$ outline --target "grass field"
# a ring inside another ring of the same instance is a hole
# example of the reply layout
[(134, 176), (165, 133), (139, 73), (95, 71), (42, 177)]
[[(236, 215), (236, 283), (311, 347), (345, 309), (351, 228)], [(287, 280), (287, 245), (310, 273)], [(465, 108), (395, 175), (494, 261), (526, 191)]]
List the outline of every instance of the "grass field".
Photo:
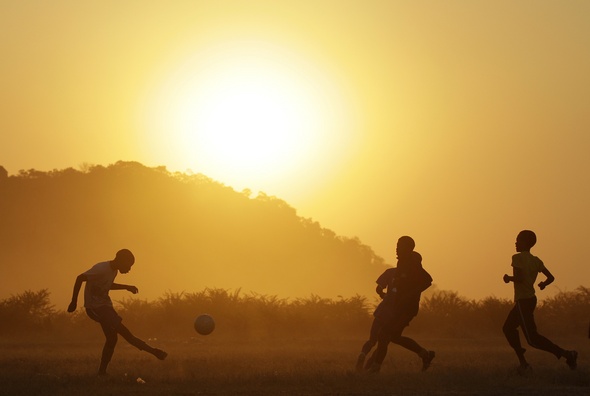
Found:
[(326, 341), (314, 340), (276, 340), (268, 342), (228, 341), (209, 336), (183, 341), (151, 342), (169, 352), (168, 360), (159, 361), (150, 355), (136, 350), (120, 339), (107, 378), (95, 375), (102, 346), (101, 339), (91, 343), (37, 342), (0, 342), (0, 395), (143, 395), (403, 395), (590, 395), (590, 339), (555, 340), (565, 347), (576, 348), (580, 353), (578, 370), (573, 371), (549, 354), (528, 348), (527, 356), (534, 369), (525, 376), (516, 375), (516, 359), (502, 338), (476, 340), (415, 338), (425, 346), (436, 351), (437, 355), (431, 368), (421, 373), (419, 359), (411, 353), (392, 344), (380, 374), (359, 374), (354, 372), (354, 364), (363, 340)]

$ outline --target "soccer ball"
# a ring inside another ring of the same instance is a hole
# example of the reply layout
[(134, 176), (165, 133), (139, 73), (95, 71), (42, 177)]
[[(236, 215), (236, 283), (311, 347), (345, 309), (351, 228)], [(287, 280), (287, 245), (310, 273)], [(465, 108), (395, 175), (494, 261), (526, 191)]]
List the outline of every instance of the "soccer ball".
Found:
[(211, 333), (215, 328), (215, 324), (214, 320), (209, 314), (203, 314), (198, 316), (195, 320), (194, 325), (195, 330), (202, 335), (207, 335)]

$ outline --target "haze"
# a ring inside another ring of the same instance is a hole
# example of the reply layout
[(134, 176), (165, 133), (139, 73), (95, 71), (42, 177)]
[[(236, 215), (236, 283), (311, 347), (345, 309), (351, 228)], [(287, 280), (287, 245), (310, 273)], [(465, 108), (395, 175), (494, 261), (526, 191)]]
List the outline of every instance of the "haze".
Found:
[[(532, 228), (539, 237), (533, 253), (539, 255), (557, 278), (546, 293), (572, 290), (589, 282), (590, 270), (583, 255), (589, 224), (590, 118), (590, 3), (586, 1), (316, 1), (291, 2), (263, 1), (124, 1), (94, 1), (79, 3), (0, 1), (0, 164), (12, 175), (23, 169), (49, 170), (126, 160), (203, 174), (239, 190), (247, 188), (281, 198), (294, 207), (301, 216), (311, 218), (340, 235), (356, 236), (392, 265), (395, 261), (395, 242), (400, 235), (412, 235), (437, 286), (474, 299), (492, 295), (509, 298), (513, 291), (500, 280), (509, 269), (517, 232)], [(94, 263), (79, 263), (81, 272)], [(73, 280), (77, 274), (59, 274)], [(202, 124), (205, 115), (216, 115)], [(95, 261), (110, 257), (109, 251)]]

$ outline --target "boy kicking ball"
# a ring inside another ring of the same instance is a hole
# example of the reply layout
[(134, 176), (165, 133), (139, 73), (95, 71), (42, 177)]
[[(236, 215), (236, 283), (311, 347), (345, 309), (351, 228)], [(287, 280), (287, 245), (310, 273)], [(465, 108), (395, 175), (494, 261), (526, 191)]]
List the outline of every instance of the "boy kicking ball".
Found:
[(106, 339), (103, 349), (98, 375), (106, 375), (107, 367), (112, 357), (119, 334), (132, 345), (153, 355), (160, 360), (164, 360), (168, 354), (164, 351), (150, 346), (140, 339), (134, 336), (122, 323), (122, 319), (115, 311), (109, 295), (109, 290), (126, 290), (134, 294), (138, 293), (138, 287), (114, 283), (115, 278), (120, 271), (123, 275), (129, 272), (135, 261), (133, 254), (128, 249), (123, 249), (116, 252), (116, 257), (112, 260), (99, 263), (77, 277), (74, 286), (72, 300), (68, 308), (68, 313), (76, 310), (78, 296), (82, 283), (86, 282), (84, 293), (84, 306), (89, 317), (100, 324)]

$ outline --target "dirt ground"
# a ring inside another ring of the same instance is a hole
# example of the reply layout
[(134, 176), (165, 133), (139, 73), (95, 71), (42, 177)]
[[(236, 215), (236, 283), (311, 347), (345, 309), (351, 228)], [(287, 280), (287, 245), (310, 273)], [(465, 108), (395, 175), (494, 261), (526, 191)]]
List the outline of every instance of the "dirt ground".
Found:
[(590, 339), (554, 340), (565, 348), (577, 349), (580, 353), (578, 370), (570, 370), (564, 362), (546, 353), (528, 348), (527, 356), (534, 369), (524, 375), (517, 375), (515, 356), (502, 339), (416, 339), (424, 346), (437, 352), (430, 370), (422, 373), (420, 358), (392, 344), (380, 374), (356, 373), (354, 365), (363, 340), (294, 340), (246, 342), (227, 341), (204, 337), (187, 340), (166, 341), (152, 340), (155, 345), (168, 351), (170, 356), (162, 362), (145, 353), (137, 350), (120, 340), (106, 377), (97, 377), (96, 372), (102, 346), (99, 339), (96, 343), (0, 342), (0, 395), (143, 395), (429, 395), (590, 395)]

